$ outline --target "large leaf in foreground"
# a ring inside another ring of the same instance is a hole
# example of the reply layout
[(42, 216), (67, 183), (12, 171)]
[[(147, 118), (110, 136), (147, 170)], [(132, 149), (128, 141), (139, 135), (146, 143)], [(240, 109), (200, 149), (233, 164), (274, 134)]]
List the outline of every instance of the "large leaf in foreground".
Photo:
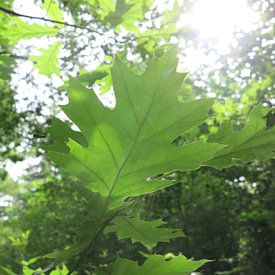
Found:
[(225, 125), (221, 127), (217, 133), (209, 138), (209, 142), (218, 142), (227, 145), (226, 147), (216, 153), (213, 159), (212, 159), (205, 164), (219, 169), (234, 165), (234, 161), (239, 160), (246, 162), (254, 160), (265, 160), (274, 157), (275, 143), (275, 127), (267, 127), (265, 118), (271, 109), (261, 106), (257, 106), (252, 109), (248, 120), (244, 128), (237, 132), (233, 132), (231, 125)]
[[(176, 73), (177, 61), (175, 51), (169, 51), (160, 59), (154, 58), (143, 75), (136, 75), (117, 59), (111, 71), (116, 99), (116, 106), (113, 110), (105, 108), (99, 100), (94, 92), (82, 86), (78, 81), (71, 79), (68, 87), (69, 104), (62, 107), (67, 116), (78, 126), (87, 142), (88, 146), (84, 147), (75, 140), (69, 139), (67, 145), (70, 151), (58, 150), (54, 147), (48, 154), (51, 159), (62, 168), (83, 181), (95, 192), (106, 198), (105, 208), (115, 208), (121, 206), (127, 197), (150, 193), (173, 183), (163, 180), (148, 181), (149, 176), (161, 173), (170, 172), (174, 170), (188, 170), (197, 168), (212, 157), (223, 146), (216, 144), (208, 144), (200, 141), (179, 146), (172, 145), (172, 140), (177, 136), (188, 130), (201, 124), (207, 118), (209, 110), (213, 103), (213, 99), (202, 99), (185, 103), (179, 102), (177, 98), (184, 76)], [(52, 126), (51, 133), (59, 133), (59, 128)]]
[(208, 261), (206, 260), (201, 260), (195, 261), (187, 258), (183, 256), (177, 256), (169, 261), (165, 260), (164, 256), (154, 254), (150, 256), (144, 263), (142, 266), (138, 266), (136, 262), (126, 259), (118, 258), (115, 262), (112, 270), (111, 275), (129, 275), (127, 274), (136, 275), (146, 275), (150, 274), (159, 275), (188, 275), (200, 267)]
[(139, 242), (141, 243), (150, 249), (155, 246), (159, 242), (169, 242), (170, 239), (185, 236), (180, 230), (160, 227), (166, 223), (161, 220), (146, 221), (133, 217), (116, 217), (112, 222), (113, 224), (107, 227), (105, 230), (106, 233), (111, 232), (116, 232), (119, 239), (130, 238), (134, 242)]

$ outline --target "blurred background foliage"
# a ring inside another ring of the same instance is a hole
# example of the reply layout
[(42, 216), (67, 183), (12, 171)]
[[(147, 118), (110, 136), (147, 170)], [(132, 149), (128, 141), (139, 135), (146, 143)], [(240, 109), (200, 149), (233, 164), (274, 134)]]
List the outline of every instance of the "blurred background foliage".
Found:
[[(114, 55), (118, 54), (135, 72), (142, 72), (153, 54), (160, 54), (171, 45), (178, 45), (181, 71), (190, 69), (184, 66), (191, 48), (206, 57), (214, 56), (215, 61), (210, 64), (201, 60), (198, 67), (191, 70), (182, 88), (182, 100), (208, 96), (217, 97), (211, 115), (207, 122), (189, 135), (204, 138), (216, 131), (219, 124), (232, 121), (236, 130), (241, 128), (252, 106), (259, 104), (274, 106), (274, 1), (250, 0), (245, 3), (259, 15), (259, 21), (253, 29), (248, 32), (236, 29), (225, 53), (221, 53), (216, 47), (217, 41), (211, 38), (201, 39), (199, 32), (191, 25), (179, 25), (192, 10), (198, 1), (185, 0), (181, 1), (126, 0), (108, 1), (103, 0), (19, 1), (0, 0), (0, 29), (5, 30), (0, 32), (0, 235), (0, 274), (9, 274), (11, 269), (17, 274), (33, 274), (27, 267), (36, 268), (50, 264), (49, 260), (35, 258), (45, 254), (57, 247), (65, 247), (75, 240), (77, 230), (86, 224), (88, 210), (80, 184), (55, 167), (43, 155), (42, 144), (49, 142), (45, 132), (53, 115), (60, 115), (59, 104), (67, 100), (63, 91), (69, 75), (76, 76), (87, 85), (97, 87), (107, 105), (112, 103), (108, 94), (112, 84), (109, 71)], [(168, 244), (160, 244), (155, 248), (156, 252), (182, 253), (188, 257), (214, 259), (213, 263), (203, 266), (203, 274), (228, 274), (271, 275), (275, 273), (275, 178), (274, 159), (263, 162), (241, 163), (237, 166), (221, 170), (203, 168), (196, 172), (176, 173), (172, 176), (179, 184), (153, 195), (141, 198), (129, 212), (151, 219), (162, 218), (172, 226), (182, 228), (187, 237), (172, 241)], [(143, 246), (131, 245), (129, 240), (117, 241), (115, 235), (109, 234), (101, 237), (94, 246), (88, 248), (51, 274), (68, 274), (68, 270), (90, 275), (96, 265), (111, 263), (119, 254), (134, 259), (142, 259), (145, 252)], [(42, 65), (32, 59), (40, 49), (57, 41), (61, 41), (61, 50), (55, 58), (62, 77), (41, 75), (37, 69)], [(56, 29), (56, 36), (24, 40), (26, 27), (17, 25), (17, 32), (12, 32), (14, 18), (22, 18), (24, 24), (37, 23)], [(76, 27), (42, 21), (16, 16), (6, 10), (68, 23)], [(271, 128), (274, 123), (274, 114), (266, 121)], [(195, 63), (201, 57), (189, 56), (189, 61)], [(50, 5), (57, 5), (55, 12), (51, 12)], [(215, 9), (214, 5), (209, 1), (210, 9)], [(17, 36), (19, 43), (13, 43)]]

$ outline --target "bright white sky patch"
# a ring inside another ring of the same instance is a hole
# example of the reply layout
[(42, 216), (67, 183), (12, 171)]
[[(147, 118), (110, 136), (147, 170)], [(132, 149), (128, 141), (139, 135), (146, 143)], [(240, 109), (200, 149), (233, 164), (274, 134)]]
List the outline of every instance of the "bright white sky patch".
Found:
[(247, 6), (246, 0), (199, 0), (195, 5), (193, 11), (190, 15), (190, 23), (193, 28), (197, 29), (202, 37), (207, 38), (214, 38), (228, 42), (232, 39), (234, 32), (236, 28), (241, 30), (245, 32), (249, 32), (253, 29), (254, 25), (259, 19), (259, 15)]
[(245, 32), (249, 32), (253, 29), (260, 18), (259, 14), (252, 10), (252, 8), (248, 7), (246, 0), (199, 0), (196, 4), (195, 2), (192, 12), (189, 14), (184, 14), (179, 22), (179, 26), (185, 25), (189, 25), (193, 28), (198, 31), (201, 38), (210, 39), (208, 38), (216, 39), (224, 43), (228, 43), (232, 40), (234, 32), (237, 29)]
[(41, 161), (41, 157), (28, 157), (28, 158), (22, 161), (19, 161), (15, 163), (9, 160), (6, 163), (6, 167), (5, 167), (10, 176), (12, 180), (17, 181), (17, 182), (20, 181), (20, 178), (26, 175), (27, 175), (27, 169), (33, 166), (39, 165), (39, 164)]
[[(191, 73), (197, 70), (201, 64), (205, 64), (214, 67), (218, 55), (225, 55), (230, 53), (230, 46), (237, 42), (234, 38), (235, 31), (249, 32), (258, 27), (258, 23), (260, 22), (260, 14), (256, 12), (250, 7), (247, 4), (247, 0), (198, 0), (194, 5), (192, 10), (190, 13), (182, 15), (177, 25), (180, 28), (188, 27), (198, 32), (197, 40), (203, 43), (207, 41), (212, 41), (213, 49), (217, 51), (216, 58), (212, 54), (211, 58), (207, 58), (201, 50), (192, 47), (183, 52), (186, 58), (183, 58), (182, 63), (185, 63), (184, 67)], [(205, 63), (205, 57), (208, 61)]]

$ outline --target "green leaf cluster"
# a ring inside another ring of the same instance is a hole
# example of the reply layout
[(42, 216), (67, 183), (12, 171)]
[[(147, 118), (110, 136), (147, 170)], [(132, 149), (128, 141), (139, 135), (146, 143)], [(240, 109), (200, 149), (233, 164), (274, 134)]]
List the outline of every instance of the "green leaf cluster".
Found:
[[(159, 242), (166, 242), (170, 239), (183, 236), (182, 232), (174, 229), (162, 228), (163, 222), (159, 220), (147, 221), (134, 217), (120, 216), (119, 213), (133, 202), (136, 197), (154, 192), (174, 184), (167, 176), (175, 171), (194, 170), (203, 165), (213, 166), (219, 169), (234, 164), (234, 158), (246, 161), (270, 158), (273, 154), (269, 144), (274, 141), (274, 128), (266, 129), (265, 116), (269, 110), (259, 106), (253, 109), (246, 126), (238, 133), (230, 133), (227, 126), (222, 127), (219, 132), (209, 138), (208, 143), (201, 141), (191, 141), (177, 146), (173, 142), (176, 138), (200, 125), (207, 119), (209, 111), (213, 103), (213, 99), (202, 99), (186, 102), (180, 101), (178, 97), (185, 75), (176, 73), (177, 61), (175, 49), (171, 49), (160, 58), (154, 57), (144, 73), (140, 75), (135, 74), (117, 58), (111, 69), (111, 76), (117, 104), (114, 109), (105, 108), (93, 90), (84, 86), (76, 79), (71, 78), (67, 86), (69, 101), (67, 105), (62, 106), (62, 110), (81, 131), (75, 131), (62, 121), (55, 118), (49, 131), (54, 143), (46, 148), (49, 156), (58, 166), (85, 183), (86, 188), (97, 194), (98, 200), (90, 199), (91, 207), (96, 207), (97, 211), (96, 217), (79, 236), (79, 241), (69, 249), (49, 253), (46, 257), (57, 258), (59, 261), (78, 253), (91, 243), (102, 230), (116, 233), (119, 239), (129, 238), (134, 242), (140, 242), (150, 250)], [(114, 264), (112, 274), (122, 274), (127, 271), (142, 275), (153, 269), (155, 274), (187, 274), (201, 265), (206, 261), (193, 261), (179, 256), (167, 262), (159, 255), (150, 255), (142, 267), (126, 259), (118, 259)], [(255, 146), (257, 150), (250, 150)]]
[[(89, 231), (85, 230), (84, 238), (80, 237), (80, 241), (67, 250), (54, 252), (46, 256), (56, 258), (60, 260), (78, 253), (88, 245), (101, 229), (104, 229), (119, 211), (128, 206), (135, 197), (157, 191), (174, 183), (162, 177), (158, 179), (149, 177), (159, 174), (168, 174), (174, 171), (195, 169), (213, 157), (223, 146), (215, 143), (206, 143), (198, 141), (178, 146), (172, 143), (177, 136), (203, 123), (213, 102), (210, 98), (187, 102), (180, 102), (177, 97), (180, 91), (185, 75), (176, 73), (177, 62), (175, 49), (172, 49), (161, 58), (154, 58), (146, 70), (142, 75), (136, 75), (117, 58), (111, 70), (112, 81), (116, 97), (116, 107), (112, 109), (105, 108), (92, 90), (85, 87), (78, 81), (70, 78), (68, 88), (69, 104), (62, 106), (62, 110), (79, 128), (81, 132), (73, 131), (62, 121), (55, 119), (49, 131), (55, 143), (47, 147), (48, 151), (47, 155), (57, 164), (72, 175), (83, 181), (88, 189), (98, 193), (101, 198), (101, 203), (95, 202), (98, 213), (97, 224), (93, 223)], [(119, 238), (128, 238), (143, 243), (146, 247), (151, 248), (159, 241), (167, 241), (171, 238), (183, 236), (178, 230), (163, 228), (159, 228), (164, 223), (160, 220), (150, 221), (144, 221), (136, 218), (118, 217), (114, 221), (113, 226), (107, 227), (106, 232), (116, 231)]]

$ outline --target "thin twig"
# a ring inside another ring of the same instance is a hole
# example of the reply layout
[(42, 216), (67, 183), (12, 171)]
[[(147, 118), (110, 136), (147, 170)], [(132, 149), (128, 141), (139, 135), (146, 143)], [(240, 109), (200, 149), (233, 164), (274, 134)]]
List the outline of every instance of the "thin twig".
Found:
[(97, 30), (86, 27), (81, 26), (60, 21), (56, 20), (49, 19), (47, 18), (34, 16), (18, 13), (14, 11), (1, 7), (0, 6), (0, 10), (10, 15), (10, 16), (14, 16), (27, 18), (37, 20), (41, 20), (45, 22), (49, 22), (62, 25), (67, 26), (84, 30), (87, 30), (91, 32), (94, 32), (100, 35), (104, 35), (104, 33), (102, 33)]
[(4, 54), (10, 55), (8, 56), (15, 59), (28, 60), (28, 56), (26, 56), (16, 55), (5, 51), (1, 51), (0, 54), (1, 55), (6, 55)]

